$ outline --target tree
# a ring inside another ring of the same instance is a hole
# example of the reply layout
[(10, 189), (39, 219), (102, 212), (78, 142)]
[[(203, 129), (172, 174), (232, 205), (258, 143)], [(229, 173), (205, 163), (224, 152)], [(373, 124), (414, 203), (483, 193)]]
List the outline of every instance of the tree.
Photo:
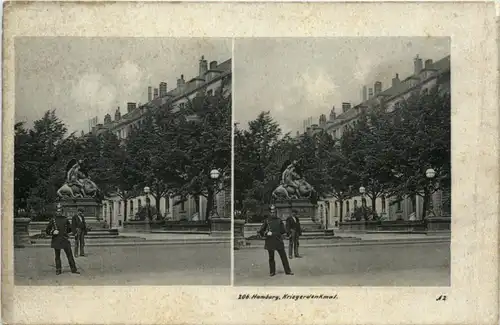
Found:
[(120, 177), (117, 194), (123, 199), (126, 209), (126, 201), (142, 190), (146, 186), (151, 189), (151, 194), (154, 198), (158, 209), (161, 197), (165, 197), (168, 191), (168, 177), (171, 173), (171, 165), (169, 156), (172, 152), (172, 142), (167, 140), (165, 135), (155, 122), (154, 116), (150, 114), (144, 120), (142, 125), (131, 132), (126, 142), (126, 148), (121, 152)]
[[(207, 219), (213, 207), (213, 197), (219, 192), (231, 187), (231, 135), (232, 131), (231, 124), (231, 96), (224, 91), (224, 84), (212, 95), (200, 94), (187, 104), (185, 110), (180, 118), (174, 119), (167, 129), (171, 131), (167, 135), (176, 142), (176, 150), (173, 162), (177, 167), (175, 176), (179, 185), (175, 193), (184, 199), (190, 195), (196, 197), (202, 196), (207, 198), (207, 206), (206, 215)], [(214, 182), (210, 177), (210, 171), (215, 168), (221, 172), (219, 187), (214, 187)], [(194, 120), (187, 118), (195, 116)]]
[(290, 155), (289, 137), (280, 138), (281, 132), (278, 124), (272, 118), (268, 112), (261, 112), (255, 120), (249, 122), (248, 126), (248, 130), (237, 130), (235, 133), (235, 150), (234, 173), (236, 208), (244, 213), (248, 210), (254, 210), (256, 206), (261, 206), (270, 201), (272, 191), (279, 183), (279, 172), (286, 157)]
[[(399, 176), (397, 181), (393, 182), (392, 187), (393, 191), (410, 196), (418, 195), (424, 198), (424, 208), (422, 212), (422, 220), (426, 217), (431, 194), (440, 189), (446, 190), (450, 188), (451, 178), (451, 138), (450, 133), (451, 107), (450, 94), (442, 93), (437, 86), (427, 91), (415, 93), (406, 100), (402, 101), (390, 117), (390, 123), (386, 123), (385, 142), (389, 144), (391, 149), (388, 158), (394, 170)], [(425, 174), (428, 168), (433, 168), (436, 172), (435, 182), (431, 185)]]
[[(34, 122), (33, 129), (29, 131), (29, 137), (23, 137), (28, 141), (23, 143), (24, 149), (30, 148), (30, 169), (34, 184), (31, 184), (26, 205), (39, 211), (43, 211), (47, 203), (54, 202), (57, 198), (56, 190), (64, 183), (64, 169), (60, 169), (64, 164), (61, 150), (68, 142), (72, 142), (74, 137), (73, 135), (65, 139), (67, 129), (62, 121), (55, 115), (55, 110), (51, 110), (46, 112), (42, 118)], [(19, 147), (20, 152), (24, 150)]]

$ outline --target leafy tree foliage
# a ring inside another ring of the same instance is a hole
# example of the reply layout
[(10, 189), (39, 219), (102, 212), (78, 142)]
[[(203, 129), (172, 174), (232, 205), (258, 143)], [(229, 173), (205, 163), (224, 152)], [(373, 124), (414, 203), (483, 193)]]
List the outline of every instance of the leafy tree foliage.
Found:
[[(300, 172), (315, 188), (321, 198), (332, 196), (340, 203), (340, 215), (343, 215), (343, 201), (360, 194), (358, 189), (363, 185), (367, 197), (371, 200), (371, 211), (375, 211), (375, 200), (382, 196), (388, 197), (395, 196), (399, 197), (421, 195), (424, 199), (424, 207), (428, 206), (430, 194), (439, 189), (449, 190), (451, 177), (450, 158), (450, 96), (437, 88), (426, 91), (414, 93), (406, 100), (399, 103), (393, 112), (387, 114), (386, 107), (373, 107), (361, 113), (354, 124), (344, 130), (341, 139), (334, 139), (327, 133), (304, 134), (297, 138), (281, 137), (279, 126), (270, 116), (268, 112), (262, 112), (255, 120), (250, 122), (247, 130), (235, 130), (235, 208), (244, 213), (268, 202), (266, 195), (279, 184), (279, 177), (284, 160), (298, 160)], [(425, 174), (426, 168), (434, 168), (437, 173), (435, 181), (431, 186)], [(277, 167), (276, 161), (282, 162), (281, 166)]]

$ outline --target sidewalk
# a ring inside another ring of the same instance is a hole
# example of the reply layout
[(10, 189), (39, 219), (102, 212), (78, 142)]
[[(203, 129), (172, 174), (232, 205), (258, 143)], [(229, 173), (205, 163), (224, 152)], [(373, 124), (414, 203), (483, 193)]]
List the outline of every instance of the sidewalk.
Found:
[[(219, 237), (213, 237), (208, 234), (182, 234), (160, 233), (125, 232), (127, 233), (119, 233), (118, 237), (98, 238), (86, 238), (86, 246), (129, 246), (152, 245), (193, 245), (216, 244), (227, 244), (231, 242), (231, 238)], [(28, 247), (45, 247), (50, 246), (50, 238), (45, 238), (43, 239), (32, 239), (32, 244)], [(30, 231), (30, 236), (37, 234), (40, 232), (32, 233)], [(69, 239), (72, 241), (75, 239), (71, 238)]]
[[(361, 233), (335, 232), (335, 237), (327, 239), (306, 239), (302, 237), (300, 241), (300, 247), (325, 247), (348, 246), (382, 245), (395, 245), (416, 244), (431, 243), (450, 242), (451, 237), (449, 234), (441, 235), (412, 234), (390, 233)], [(263, 240), (255, 239), (257, 240), (247, 240), (247, 246), (240, 248), (247, 249), (263, 248)], [(289, 240), (285, 240), (286, 246)]]

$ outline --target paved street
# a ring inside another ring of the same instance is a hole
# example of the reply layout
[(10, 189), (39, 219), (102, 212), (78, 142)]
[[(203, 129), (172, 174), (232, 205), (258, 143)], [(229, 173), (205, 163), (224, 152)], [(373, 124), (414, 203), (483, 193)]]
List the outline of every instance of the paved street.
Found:
[(56, 276), (55, 267), (52, 248), (34, 248), (16, 249), (14, 258), (15, 280), (16, 285), (230, 285), (231, 259), (231, 244), (210, 244), (208, 245), (173, 245), (101, 247), (88, 247), (86, 257), (78, 257), (76, 261), (82, 274), (71, 274), (65, 255), (61, 251), (61, 257), (63, 265), (63, 274)]
[(234, 284), (248, 286), (395, 286), (449, 286), (450, 244), (446, 243), (433, 243), (423, 244), (414, 244), (356, 246), (332, 247), (309, 247), (301, 249), (302, 259), (292, 259), (290, 263), (294, 276), (285, 275), (278, 255), (276, 253), (277, 276), (269, 277), (269, 273), (267, 252), (263, 249), (243, 249), (235, 252), (234, 262), (235, 266)]

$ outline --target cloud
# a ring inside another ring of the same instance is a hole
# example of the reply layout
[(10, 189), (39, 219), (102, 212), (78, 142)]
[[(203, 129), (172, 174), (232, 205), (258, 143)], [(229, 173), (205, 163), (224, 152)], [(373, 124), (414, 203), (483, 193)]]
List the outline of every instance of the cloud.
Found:
[[(116, 88), (105, 79), (102, 75), (95, 73), (88, 73), (81, 76), (72, 86), (71, 94), (76, 106), (76, 110), (81, 112), (88, 119), (97, 116), (102, 116), (107, 113), (112, 106), (116, 99)], [(74, 113), (69, 112), (70, 115), (74, 117)]]
[(144, 78), (144, 73), (139, 66), (135, 63), (131, 61), (124, 61), (118, 71), (118, 73), (116, 78), (125, 93), (134, 93), (141, 87), (143, 78)]

